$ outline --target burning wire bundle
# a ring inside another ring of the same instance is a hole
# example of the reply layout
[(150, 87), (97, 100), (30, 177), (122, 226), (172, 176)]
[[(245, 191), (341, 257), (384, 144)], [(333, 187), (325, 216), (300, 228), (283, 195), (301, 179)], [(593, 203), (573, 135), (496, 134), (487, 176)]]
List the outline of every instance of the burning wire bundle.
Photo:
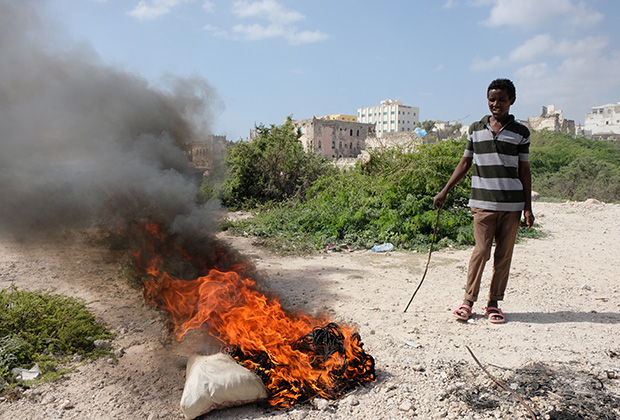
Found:
[[(288, 407), (297, 402), (305, 402), (317, 396), (328, 399), (338, 398), (353, 387), (376, 380), (374, 359), (364, 351), (360, 336), (353, 327), (334, 323), (326, 316), (314, 317), (284, 309), (277, 298), (264, 293), (245, 265), (232, 252), (228, 260), (224, 247), (215, 252), (207, 252), (194, 242), (186, 243), (180, 238), (173, 238), (164, 233), (161, 225), (150, 224), (141, 230), (146, 240), (136, 241), (144, 246), (134, 252), (138, 274), (144, 277), (143, 291), (146, 301), (165, 310), (171, 318), (170, 329), (179, 341), (190, 330), (204, 330), (227, 346), (235, 348), (231, 355), (240, 365), (259, 375), (267, 388), (269, 404), (276, 407)], [(171, 273), (180, 273), (191, 278), (179, 278)], [(184, 265), (191, 266), (191, 270), (182, 269)], [(171, 272), (167, 267), (175, 267)]]

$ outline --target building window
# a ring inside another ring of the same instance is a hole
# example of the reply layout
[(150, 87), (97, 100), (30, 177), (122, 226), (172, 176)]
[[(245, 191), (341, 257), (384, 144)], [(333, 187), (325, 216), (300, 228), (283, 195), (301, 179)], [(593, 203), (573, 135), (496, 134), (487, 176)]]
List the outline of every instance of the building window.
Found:
[(354, 130), (350, 129), (350, 136), (353, 136), (353, 131)]
[(335, 149), (335, 141), (332, 141), (332, 149)]

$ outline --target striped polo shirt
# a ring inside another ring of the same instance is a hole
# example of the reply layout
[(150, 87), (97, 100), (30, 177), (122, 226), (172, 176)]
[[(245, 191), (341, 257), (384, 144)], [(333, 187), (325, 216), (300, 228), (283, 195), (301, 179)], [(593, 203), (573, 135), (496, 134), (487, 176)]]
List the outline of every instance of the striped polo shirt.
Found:
[(520, 211), (524, 209), (525, 203), (525, 195), (522, 183), (519, 178), (518, 169), (520, 161), (529, 161), (529, 155), (530, 133), (527, 127), (515, 121), (514, 116), (510, 115), (510, 119), (498, 133), (494, 133), (491, 128), (489, 122), (491, 116), (489, 114), (470, 126), (468, 140), (464, 152), (464, 156), (473, 158), (472, 186), (469, 203), (470, 207), (496, 211)]

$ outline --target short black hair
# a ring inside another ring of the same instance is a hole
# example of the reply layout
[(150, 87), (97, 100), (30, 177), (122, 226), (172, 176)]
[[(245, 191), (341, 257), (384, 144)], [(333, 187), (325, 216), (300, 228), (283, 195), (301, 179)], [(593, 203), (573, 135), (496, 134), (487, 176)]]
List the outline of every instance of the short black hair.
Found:
[(495, 89), (499, 90), (503, 90), (508, 93), (509, 98), (516, 98), (516, 89), (512, 81), (508, 79), (499, 78), (492, 81), (488, 87), (487, 92), (487, 97), (489, 91)]

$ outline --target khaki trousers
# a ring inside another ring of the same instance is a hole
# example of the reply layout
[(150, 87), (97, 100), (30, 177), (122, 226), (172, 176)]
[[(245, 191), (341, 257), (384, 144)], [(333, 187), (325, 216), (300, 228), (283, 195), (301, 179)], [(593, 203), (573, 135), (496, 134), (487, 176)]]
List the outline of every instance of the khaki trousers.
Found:
[(495, 238), (495, 246), (492, 281), (490, 285), (489, 300), (503, 300), (507, 284), (515, 241), (518, 230), (521, 215), (521, 211), (494, 211), (472, 208), (474, 219), (474, 228), (475, 246), (470, 259), (467, 276), (467, 281), (465, 293), (465, 299), (473, 302), (477, 301), (482, 277), (486, 263), (490, 258), (493, 241)]

